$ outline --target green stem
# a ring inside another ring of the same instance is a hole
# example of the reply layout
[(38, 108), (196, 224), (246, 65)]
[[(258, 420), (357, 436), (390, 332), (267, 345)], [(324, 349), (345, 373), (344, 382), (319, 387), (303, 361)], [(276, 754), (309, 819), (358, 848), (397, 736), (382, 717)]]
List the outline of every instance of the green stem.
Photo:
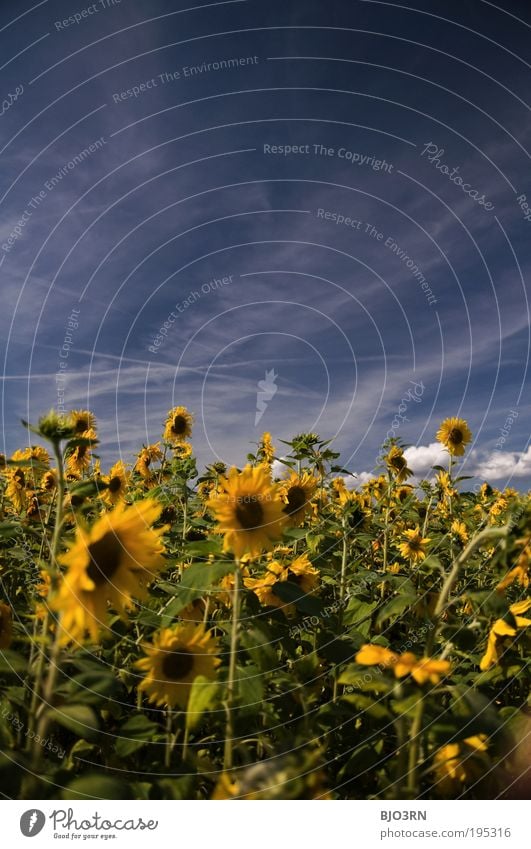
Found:
[(236, 665), (238, 642), (239, 612), (240, 602), (240, 566), (237, 558), (235, 564), (233, 596), (232, 599), (232, 622), (230, 652), (229, 669), (227, 685), (226, 718), (227, 716), (224, 752), (224, 767), (225, 771), (231, 770), (233, 765), (234, 719), (234, 703), (236, 672)]
[(472, 538), (468, 544), (454, 561), (452, 567), (446, 576), (440, 593), (438, 599), (433, 618), (433, 627), (428, 636), (426, 647), (426, 653), (428, 657), (431, 653), (435, 640), (439, 632), (441, 619), (445, 609), (447, 601), (457, 582), (462, 567), (474, 551), (487, 541), (504, 538), (507, 534), (509, 528), (505, 526), (500, 528), (489, 528), (485, 529)]
[(410, 729), (409, 742), (408, 771), (407, 784), (407, 788), (412, 797), (418, 794), (418, 780), (419, 754), (422, 735), (422, 726), (424, 706), (424, 697), (420, 693), (416, 708), (412, 724)]
[[(340, 591), (339, 593), (340, 607), (338, 615), (338, 632), (341, 634), (343, 622), (343, 608), (347, 582), (346, 578), (348, 554), (347, 519), (344, 514), (342, 522), (342, 528), (343, 532), (342, 539), (342, 556), (340, 578)], [(334, 676), (333, 693), (333, 702), (336, 702), (337, 698), (338, 683), (337, 674)]]
[(166, 712), (166, 726), (165, 731), (166, 735), (165, 748), (165, 753), (164, 764), (166, 769), (169, 769), (171, 761), (171, 757), (173, 745), (172, 736), (172, 727), (173, 713), (170, 707)]

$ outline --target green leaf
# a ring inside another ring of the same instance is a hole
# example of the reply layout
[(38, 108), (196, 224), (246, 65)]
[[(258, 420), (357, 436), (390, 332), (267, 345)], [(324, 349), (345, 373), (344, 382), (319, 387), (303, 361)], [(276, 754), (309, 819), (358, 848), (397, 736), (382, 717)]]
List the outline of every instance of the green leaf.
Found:
[(203, 715), (206, 711), (214, 710), (218, 702), (218, 696), (220, 692), (220, 684), (216, 681), (211, 681), (203, 676), (198, 676), (193, 682), (190, 692), (186, 716), (186, 726), (190, 731), (195, 729), (199, 724)]
[(48, 715), (56, 722), (74, 733), (78, 736), (88, 740), (93, 740), (99, 738), (99, 728), (97, 716), (90, 706), (81, 704), (66, 704), (58, 708), (48, 708)]
[(99, 772), (90, 774), (77, 778), (66, 787), (62, 792), (61, 797), (64, 799), (75, 799), (79, 800), (86, 799), (104, 799), (127, 800), (132, 798), (130, 787), (128, 783), (119, 779), (107, 776)]
[(350, 599), (347, 607), (343, 615), (343, 624), (353, 626), (362, 634), (367, 637), (370, 629), (372, 613), (378, 605), (378, 602), (367, 602), (354, 597)]
[(0, 650), (0, 673), (16, 673), (25, 671), (27, 667), (27, 659), (21, 655), (12, 650), (6, 649)]
[(154, 736), (159, 730), (157, 724), (148, 719), (144, 714), (137, 714), (129, 719), (122, 725), (116, 738), (115, 749), (117, 754), (121, 757), (126, 757), (141, 748), (148, 743), (152, 741)]
[(216, 587), (224, 576), (235, 570), (235, 564), (231, 561), (220, 561), (212, 564), (202, 563), (195, 563), (183, 572), (181, 583), (173, 585), (165, 581), (160, 585), (165, 591), (174, 595), (176, 599), (167, 606), (165, 613), (165, 617), (171, 619), (185, 607), (208, 592)]
[(376, 625), (378, 626), (387, 620), (393, 617), (397, 617), (406, 610), (417, 603), (417, 599), (416, 595), (404, 594), (406, 595), (395, 596), (388, 601), (380, 608), (376, 618)]
[(352, 694), (346, 694), (341, 696), (342, 700), (351, 704), (361, 713), (367, 714), (375, 719), (380, 720), (385, 719), (389, 717), (389, 711), (385, 704), (386, 703), (374, 701), (371, 697), (357, 693)]
[(249, 664), (244, 667), (240, 666), (237, 667), (237, 676), (238, 678), (237, 689), (239, 697), (239, 702), (244, 710), (246, 709), (251, 713), (258, 714), (264, 695), (264, 677), (260, 669), (252, 664)]

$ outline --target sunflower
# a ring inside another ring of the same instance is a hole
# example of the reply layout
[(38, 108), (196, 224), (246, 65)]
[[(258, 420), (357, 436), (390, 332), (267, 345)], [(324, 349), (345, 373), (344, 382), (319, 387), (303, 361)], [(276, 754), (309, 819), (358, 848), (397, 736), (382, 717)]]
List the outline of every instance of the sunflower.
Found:
[(270, 433), (266, 431), (263, 435), (258, 447), (257, 455), (259, 459), (269, 465), (271, 465), (273, 461), (275, 453), (275, 447), (272, 442), (272, 438)]
[(279, 484), (279, 490), (281, 497), (285, 504), (283, 511), (289, 518), (292, 525), (301, 525), (307, 513), (312, 511), (312, 506), (311, 501), (315, 493), (317, 486), (317, 480), (313, 474), (308, 472), (302, 472), (298, 474), (292, 471), (289, 478)]
[(58, 477), (57, 469), (54, 468), (47, 471), (43, 476), (41, 483), (42, 487), (45, 491), (50, 492), (56, 488), (58, 483)]
[(517, 581), (522, 587), (527, 588), (530, 582), (529, 572), (531, 553), (531, 537), (526, 540), (516, 540), (517, 544), (524, 546), (518, 557), (516, 564), (505, 576), (496, 588), (498, 592), (502, 592), (508, 587)]
[(25, 470), (23, 468), (11, 467), (6, 470), (7, 485), (5, 492), (6, 498), (8, 498), (13, 506), (16, 512), (21, 512), (27, 509), (29, 498), (31, 494), (27, 489), (27, 483)]
[(401, 678), (410, 674), (415, 681), (421, 685), (429, 681), (434, 684), (439, 683), (441, 677), (448, 674), (451, 670), (451, 665), (449, 661), (432, 659), (428, 657), (417, 658), (413, 652), (407, 652), (403, 654), (398, 654), (382, 646), (371, 644), (365, 644), (359, 650), (355, 658), (358, 664), (372, 666), (377, 665), (386, 668), (393, 668), (395, 678)]
[(465, 739), (458, 743), (446, 744), (435, 752), (433, 760), (433, 770), (436, 780), (436, 789), (440, 796), (454, 796), (459, 794), (461, 785), (477, 781), (485, 773), (485, 764), (481, 759), (481, 753), (487, 752), (487, 735), (479, 734)]
[(157, 443), (145, 446), (141, 450), (137, 456), (134, 470), (138, 472), (145, 480), (150, 481), (153, 477), (152, 472), (150, 467), (153, 462), (157, 462), (161, 460), (163, 456), (163, 453), (160, 448), (160, 444), (158, 441)]
[(269, 606), (283, 609), (286, 614), (290, 613), (294, 610), (294, 606), (282, 600), (275, 592), (275, 585), (287, 581), (298, 586), (302, 593), (306, 595), (314, 591), (318, 583), (319, 577), (319, 571), (313, 567), (305, 553), (288, 564), (283, 564), (276, 560), (268, 562), (265, 574), (261, 577), (244, 579), (244, 585), (253, 591), (262, 604)]
[(193, 447), (189, 442), (183, 441), (184, 442), (176, 443), (173, 447), (174, 457), (178, 459), (184, 460), (192, 456), (193, 452)]
[(446, 497), (450, 498), (456, 496), (457, 492), (452, 485), (451, 477), (447, 471), (441, 471), (436, 475), (435, 482), (436, 486), (440, 497)]
[(139, 686), (139, 690), (145, 692), (150, 703), (160, 706), (174, 708), (177, 704), (182, 710), (186, 709), (192, 683), (199, 675), (210, 680), (215, 678), (216, 669), (222, 661), (215, 656), (218, 649), (217, 640), (201, 625), (187, 624), (161, 630), (154, 638), (152, 645), (144, 648), (146, 656), (137, 662), (136, 666), (147, 674)]
[(225, 478), (221, 478), (219, 484), (220, 492), (212, 495), (207, 504), (218, 523), (216, 532), (224, 534), (224, 551), (232, 551), (236, 557), (241, 558), (246, 553), (257, 557), (264, 550), (270, 550), (281, 535), (286, 518), (283, 512), (283, 504), (277, 486), (272, 483), (270, 476), (263, 465), (254, 468), (247, 464), (241, 473), (234, 466)]
[(12, 639), (12, 612), (10, 607), (4, 603), (0, 601), (0, 649), (7, 649), (11, 645)]
[(467, 528), (464, 522), (455, 519), (451, 524), (450, 530), (463, 544), (467, 542), (469, 537)]
[(458, 417), (450, 417), (443, 421), (436, 435), (437, 440), (446, 447), (451, 456), (463, 456), (466, 445), (472, 440), (472, 434), (466, 421)]
[(174, 445), (184, 442), (192, 433), (193, 417), (189, 412), (185, 406), (178, 406), (170, 410), (167, 417), (163, 436), (164, 440)]
[(504, 653), (504, 646), (505, 638), (509, 637), (516, 638), (518, 630), (531, 626), (531, 620), (520, 615), (527, 612), (531, 607), (531, 599), (527, 599), (509, 606), (509, 612), (512, 616), (510, 623), (505, 619), (497, 619), (490, 630), (485, 653), (480, 662), (480, 670), (485, 671), (499, 662)]
[(124, 500), (129, 482), (130, 474), (121, 460), (116, 462), (110, 470), (108, 476), (102, 478), (103, 483), (107, 485), (101, 492), (101, 497), (108, 505), (114, 505)]
[(68, 415), (71, 426), (74, 430), (76, 437), (85, 436), (89, 431), (94, 432), (96, 431), (97, 427), (96, 419), (93, 413), (87, 410), (72, 410)]
[(415, 563), (423, 560), (426, 556), (426, 547), (432, 539), (423, 537), (419, 527), (418, 526), (413, 529), (406, 530), (403, 535), (405, 537), (405, 541), (399, 544), (398, 548), (403, 557)]
[[(80, 478), (88, 469), (91, 462), (91, 448), (90, 443), (76, 445), (68, 456), (66, 463), (66, 468), (67, 474), (74, 478)], [(89, 429), (82, 434), (81, 438), (92, 441), (97, 439), (97, 435), (94, 429)]]
[(414, 490), (412, 486), (406, 483), (405, 485), (397, 487), (394, 493), (394, 497), (397, 502), (402, 503), (406, 502), (412, 495)]
[(406, 458), (404, 457), (403, 450), (394, 444), (384, 458), (387, 467), (399, 483), (401, 483), (414, 474), (408, 467)]
[(87, 631), (95, 642), (101, 629), (106, 627), (108, 601), (120, 615), (133, 605), (132, 597), (145, 598), (147, 585), (164, 564), (163, 553), (164, 549), (160, 539), (165, 528), (154, 529), (150, 528), (160, 515), (161, 505), (150, 498), (127, 507), (120, 504), (111, 512), (104, 513), (89, 530), (78, 526), (75, 539), (68, 551), (59, 558), (60, 563), (67, 567), (59, 592), (52, 602), (53, 609), (60, 614), (65, 642), (83, 639)]

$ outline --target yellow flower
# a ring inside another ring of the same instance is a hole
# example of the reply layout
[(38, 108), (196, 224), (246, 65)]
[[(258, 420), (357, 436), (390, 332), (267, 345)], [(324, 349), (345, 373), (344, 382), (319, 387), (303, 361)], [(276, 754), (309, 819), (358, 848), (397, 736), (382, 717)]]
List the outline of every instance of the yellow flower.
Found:
[(406, 501), (413, 493), (413, 487), (407, 484), (397, 488), (393, 494), (396, 501), (402, 503)]
[(439, 491), (440, 495), (448, 497), (454, 497), (457, 493), (456, 489), (452, 485), (451, 478), (448, 472), (444, 471), (439, 471), (436, 476), (435, 480), (436, 482), (436, 486)]
[(270, 433), (267, 431), (263, 433), (261, 441), (259, 444), (257, 455), (262, 461), (270, 465), (273, 461), (275, 453), (275, 448), (272, 442), (272, 438)]
[(452, 456), (463, 456), (465, 448), (472, 438), (472, 434), (466, 421), (458, 417), (450, 417), (443, 421), (436, 436), (439, 442), (444, 445)]
[(382, 646), (371, 644), (364, 644), (358, 652), (355, 658), (358, 663), (369, 666), (376, 665), (387, 668), (392, 667), (396, 678), (402, 678), (409, 674), (417, 683), (421, 685), (429, 681), (434, 684), (439, 683), (441, 677), (448, 674), (451, 670), (450, 662), (426, 657), (418, 658), (410, 651), (400, 655)]
[(314, 591), (317, 586), (319, 578), (319, 572), (310, 562), (307, 555), (303, 553), (289, 564), (282, 564), (277, 560), (270, 561), (267, 565), (265, 574), (261, 577), (244, 579), (244, 583), (247, 588), (253, 590), (262, 604), (283, 609), (284, 613), (288, 614), (293, 611), (294, 606), (283, 601), (273, 590), (278, 583), (287, 581), (298, 586), (302, 593), (306, 595)]
[(529, 587), (529, 572), (531, 549), (531, 537), (527, 540), (517, 540), (517, 544), (523, 545), (523, 549), (520, 553), (516, 565), (507, 574), (497, 586), (498, 592), (502, 592), (516, 581), (525, 588)]
[(110, 470), (108, 476), (102, 478), (103, 482), (107, 485), (101, 492), (101, 497), (108, 505), (114, 505), (120, 502), (124, 501), (129, 483), (130, 475), (123, 461), (119, 460), (113, 466)]
[(311, 501), (315, 493), (317, 485), (317, 480), (313, 474), (306, 472), (302, 472), (299, 474), (292, 472), (286, 481), (281, 481), (279, 485), (279, 492), (281, 497), (284, 502), (283, 512), (289, 517), (290, 521), (293, 525), (301, 525), (305, 517), (312, 509)]
[(185, 406), (178, 406), (170, 410), (167, 417), (163, 436), (164, 440), (174, 445), (185, 442), (187, 438), (191, 436), (192, 432), (193, 418)]
[(188, 442), (184, 441), (173, 445), (174, 457), (182, 460), (186, 459), (192, 455), (193, 449), (192, 445)]
[(410, 674), (415, 681), (421, 685), (429, 681), (433, 684), (439, 683), (441, 677), (447, 675), (451, 670), (451, 665), (449, 661), (441, 660), (436, 660), (427, 657), (423, 657), (419, 659), (411, 652), (406, 652), (398, 658), (394, 668), (396, 677), (400, 678)]
[(414, 563), (422, 561), (426, 556), (426, 547), (432, 539), (423, 537), (419, 527), (418, 526), (413, 529), (407, 530), (404, 533), (405, 541), (399, 544), (398, 548), (403, 557)]
[(414, 473), (408, 468), (406, 458), (404, 457), (403, 450), (397, 446), (393, 445), (384, 459), (388, 469), (394, 476), (400, 484)]
[(215, 532), (224, 534), (224, 551), (232, 551), (236, 557), (240, 558), (247, 553), (253, 556), (259, 556), (263, 551), (273, 549), (274, 542), (281, 537), (286, 518), (283, 512), (283, 505), (277, 486), (273, 483), (263, 464), (253, 468), (248, 464), (241, 473), (233, 466), (226, 478), (221, 478), (219, 484), (220, 491), (209, 498), (207, 504), (218, 524)]
[(47, 491), (51, 491), (57, 487), (58, 479), (57, 474), (57, 469), (54, 468), (47, 471), (43, 476), (41, 483), (42, 488)]
[(355, 659), (358, 664), (371, 666), (378, 665), (388, 667), (394, 666), (397, 661), (399, 656), (390, 650), (382, 646), (373, 644), (364, 644), (357, 653)]
[[(69, 475), (76, 478), (80, 477), (89, 468), (91, 460), (91, 449), (90, 444), (82, 444), (74, 447), (70, 454), (68, 455), (66, 463), (66, 470)], [(83, 433), (81, 438), (89, 440), (97, 440), (97, 434), (92, 428)]]
[(74, 430), (76, 437), (85, 436), (90, 431), (95, 432), (97, 428), (96, 419), (93, 413), (87, 410), (73, 410), (68, 414), (69, 422)]
[(153, 462), (157, 462), (161, 460), (163, 456), (163, 453), (160, 449), (160, 443), (159, 442), (143, 447), (137, 456), (137, 458), (134, 470), (138, 472), (146, 481), (152, 481), (153, 477), (152, 472), (150, 467)]
[(457, 536), (462, 543), (466, 543), (469, 537), (467, 529), (465, 524), (459, 520), (455, 519), (451, 525), (451, 532), (456, 536)]
[(490, 629), (485, 653), (480, 663), (480, 669), (485, 672), (492, 666), (497, 664), (501, 658), (504, 652), (504, 639), (507, 637), (517, 637), (517, 629), (527, 627), (531, 624), (531, 620), (524, 617), (520, 614), (527, 612), (531, 607), (531, 599), (526, 599), (510, 606), (509, 611), (513, 615), (514, 626), (504, 619), (497, 619)]
[(215, 655), (218, 650), (217, 640), (201, 625), (187, 624), (161, 630), (154, 638), (152, 645), (144, 648), (146, 656), (137, 662), (136, 666), (147, 674), (139, 686), (139, 690), (145, 692), (150, 703), (160, 706), (174, 708), (177, 704), (182, 710), (186, 709), (192, 683), (199, 675), (210, 680), (215, 679), (216, 669), (221, 661)]
[(27, 509), (29, 498), (32, 494), (26, 489), (27, 485), (26, 474), (24, 468), (10, 467), (6, 470), (7, 485), (5, 492), (6, 497), (12, 504), (16, 512), (20, 512)]
[(12, 639), (12, 612), (10, 607), (4, 603), (0, 601), (0, 649), (7, 649), (11, 645)]
[(127, 507), (118, 504), (112, 512), (104, 513), (90, 529), (77, 528), (75, 541), (59, 560), (67, 569), (57, 595), (51, 602), (53, 609), (60, 614), (63, 642), (82, 641), (87, 632), (95, 642), (102, 628), (107, 628), (108, 602), (120, 615), (133, 606), (133, 596), (141, 600), (146, 597), (148, 584), (164, 564), (163, 553), (164, 549), (160, 539), (164, 528), (154, 530), (150, 527), (160, 515), (161, 505), (150, 498)]
[(433, 770), (436, 780), (436, 789), (439, 795), (446, 796), (454, 796), (458, 794), (461, 785), (475, 781), (484, 773), (485, 764), (475, 756), (478, 752), (480, 754), (487, 751), (487, 737), (483, 733), (465, 739), (459, 743), (448, 744), (438, 749), (433, 758)]

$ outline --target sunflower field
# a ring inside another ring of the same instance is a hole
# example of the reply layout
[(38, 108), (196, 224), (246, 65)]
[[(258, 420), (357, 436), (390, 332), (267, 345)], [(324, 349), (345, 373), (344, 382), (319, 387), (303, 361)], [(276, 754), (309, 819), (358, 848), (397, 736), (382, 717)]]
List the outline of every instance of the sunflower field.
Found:
[(531, 505), (528, 495), (484, 484), (472, 487), (456, 470), (472, 436), (463, 418), (446, 419), (436, 435), (447, 451), (448, 465), (434, 467), (432, 478), (413, 485), (402, 443), (394, 438), (382, 446), (379, 473), (362, 485), (343, 467), (331, 444), (314, 433), (302, 433), (275, 448), (268, 432), (237, 469), (217, 463), (198, 471), (192, 444), (193, 415), (182, 405), (170, 410), (159, 442), (142, 446), (134, 460), (101, 469), (96, 418), (90, 411), (51, 412), (26, 428), (28, 446), (0, 460), (2, 510), (0, 518), (0, 789), (4, 797), (23, 799), (309, 799), (526, 798), (531, 717), (529, 696)]

